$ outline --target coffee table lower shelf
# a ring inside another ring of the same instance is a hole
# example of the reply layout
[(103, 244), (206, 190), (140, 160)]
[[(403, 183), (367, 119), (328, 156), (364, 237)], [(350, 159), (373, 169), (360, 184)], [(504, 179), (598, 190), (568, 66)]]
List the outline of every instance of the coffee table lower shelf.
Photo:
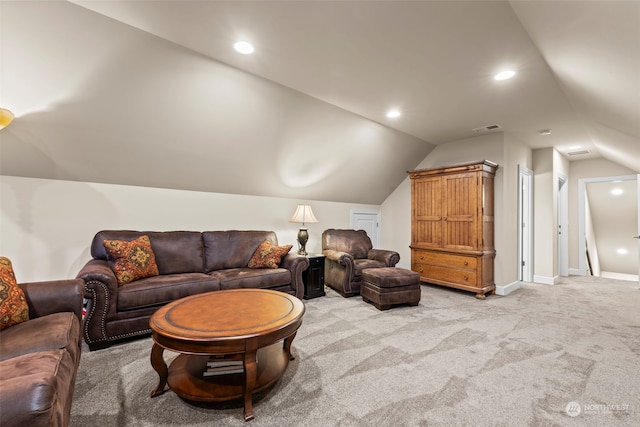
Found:
[[(171, 390), (183, 399), (199, 402), (219, 402), (240, 399), (244, 397), (245, 374), (241, 373), (207, 376), (202, 375), (207, 369), (207, 362), (211, 358), (207, 355), (197, 355), (181, 354), (169, 365), (167, 382)], [(256, 382), (251, 394), (261, 391), (276, 382), (285, 372), (289, 362), (289, 353), (283, 347), (283, 343), (279, 342), (257, 350), (257, 373)]]

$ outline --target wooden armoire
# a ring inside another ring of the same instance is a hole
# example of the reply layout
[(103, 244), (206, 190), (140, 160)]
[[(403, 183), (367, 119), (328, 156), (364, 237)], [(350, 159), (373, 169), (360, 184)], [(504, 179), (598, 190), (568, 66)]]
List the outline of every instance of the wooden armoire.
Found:
[(477, 298), (484, 299), (486, 294), (495, 293), (494, 272), (494, 179), (498, 164), (485, 160), (480, 162), (430, 169), (409, 171), (411, 182), (412, 215), (411, 232), (411, 268), (420, 274), (420, 281), (457, 288), (475, 293)]

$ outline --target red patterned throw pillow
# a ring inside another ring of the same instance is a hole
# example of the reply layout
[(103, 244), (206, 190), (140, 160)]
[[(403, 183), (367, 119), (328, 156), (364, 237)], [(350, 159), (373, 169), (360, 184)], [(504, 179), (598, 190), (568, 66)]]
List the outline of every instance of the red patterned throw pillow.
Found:
[(252, 256), (248, 264), (248, 268), (270, 268), (274, 269), (279, 267), (282, 257), (286, 255), (291, 249), (293, 245), (277, 246), (272, 245), (270, 241), (266, 240), (261, 243)]
[(0, 330), (4, 329), (8, 327), (29, 320), (29, 310), (24, 293), (21, 288), (17, 285), (11, 262), (7, 257), (0, 257)]
[(132, 241), (108, 240), (104, 240), (103, 244), (107, 253), (109, 266), (113, 271), (117, 279), (119, 286), (144, 278), (158, 275), (159, 273), (153, 251), (148, 236), (144, 235)]

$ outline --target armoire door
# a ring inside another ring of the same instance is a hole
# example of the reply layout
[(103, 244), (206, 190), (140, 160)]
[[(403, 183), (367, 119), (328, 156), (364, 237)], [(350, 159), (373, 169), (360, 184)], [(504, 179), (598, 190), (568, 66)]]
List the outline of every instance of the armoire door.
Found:
[(417, 180), (412, 180), (412, 199), (413, 203), (412, 210), (412, 244), (424, 248), (438, 248), (442, 247), (442, 180), (439, 176)]
[(460, 250), (478, 250), (478, 208), (480, 204), (478, 186), (478, 173), (462, 173), (442, 177), (444, 200), (442, 212), (443, 220), (443, 247), (447, 249)]

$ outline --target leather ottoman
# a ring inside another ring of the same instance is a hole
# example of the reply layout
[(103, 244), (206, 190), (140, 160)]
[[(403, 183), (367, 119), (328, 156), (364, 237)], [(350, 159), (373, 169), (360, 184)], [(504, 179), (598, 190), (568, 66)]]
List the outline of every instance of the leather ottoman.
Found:
[(403, 268), (389, 267), (379, 268), (363, 269), (362, 274), (361, 296), (364, 302), (371, 302), (374, 306), (380, 310), (387, 310), (393, 305), (401, 304), (418, 305), (421, 297), (420, 278), (418, 273)]

